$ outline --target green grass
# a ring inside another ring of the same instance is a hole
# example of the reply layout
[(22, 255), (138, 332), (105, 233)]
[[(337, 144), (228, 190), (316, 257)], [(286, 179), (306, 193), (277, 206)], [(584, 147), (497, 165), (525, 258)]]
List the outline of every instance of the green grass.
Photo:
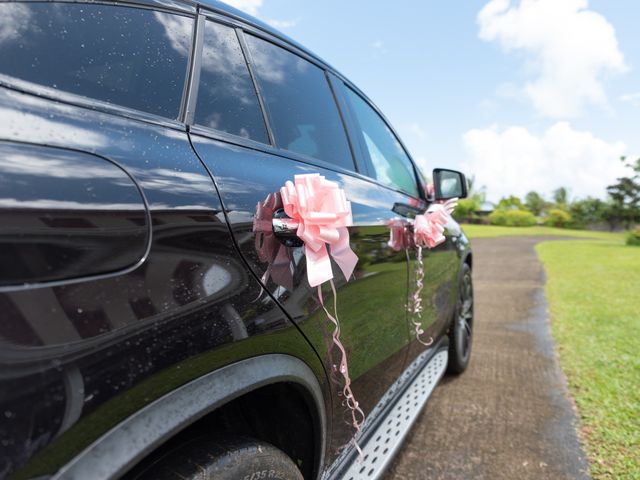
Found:
[(592, 474), (595, 479), (640, 479), (640, 355), (640, 248), (600, 241), (570, 241), (566, 242), (544, 242), (536, 247), (547, 274), (546, 294), (550, 305), (552, 321), (552, 332), (557, 344), (562, 367), (567, 376), (571, 393), (576, 402), (581, 422), (581, 434), (590, 462)]
[(465, 225), (465, 233), (471, 238), (524, 235), (555, 235), (577, 237), (582, 240), (556, 242), (552, 241), (540, 243), (536, 248), (547, 274), (546, 295), (550, 306), (552, 333), (556, 342), (561, 365), (567, 377), (571, 395), (575, 401), (580, 419), (580, 435), (589, 459), (591, 474), (595, 480), (640, 479), (640, 247), (624, 246), (624, 233), (597, 232), (541, 227), (503, 227), (476, 225)]
[(467, 224), (462, 226), (465, 233), (470, 238), (482, 238), (504, 236), (568, 236), (580, 238), (587, 238), (598, 239), (623, 242), (624, 237), (624, 233), (616, 233), (596, 231), (565, 229), (540, 226), (528, 227), (511, 227)]

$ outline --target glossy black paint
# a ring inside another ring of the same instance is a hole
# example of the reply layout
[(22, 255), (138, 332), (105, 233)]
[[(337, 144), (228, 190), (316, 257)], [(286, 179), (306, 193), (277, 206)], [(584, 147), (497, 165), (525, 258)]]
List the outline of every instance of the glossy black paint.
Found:
[(130, 268), (143, 261), (147, 253), (150, 240), (150, 219), (141, 192), (131, 178), (118, 166), (102, 158), (64, 149), (0, 141), (0, 253), (0, 289), (27, 284), (75, 279), (103, 274), (109, 274)]
[[(53, 474), (114, 426), (162, 396), (195, 379), (257, 354), (277, 353), (294, 356), (310, 367), (322, 389), (327, 417), (325, 469), (354, 434), (346, 420), (335, 367), (338, 357), (329, 340), (332, 327), (319, 304), (319, 293), (307, 284), (304, 252), (300, 246), (271, 243), (270, 230), (260, 226), (260, 219), (270, 225), (280, 187), (298, 173), (320, 173), (341, 185), (353, 206), (354, 226), (350, 228), (351, 244), (360, 260), (350, 281), (335, 273), (343, 341), (348, 351), (354, 392), (367, 414), (391, 398), (383, 395), (411, 360), (426, 348), (413, 338), (406, 306), (415, 280), (415, 249), (394, 249), (389, 243), (394, 224), (409, 233), (408, 220), (428, 206), (424, 198), (413, 197), (368, 178), (361, 145), (349, 138), (349, 149), (359, 173), (301, 154), (226, 133), (101, 102), (1, 79), (0, 96), (0, 199), (19, 198), (39, 208), (19, 211), (13, 202), (0, 202), (0, 214), (15, 225), (24, 215), (58, 219), (51, 200), (81, 203), (84, 207), (71, 211), (74, 222), (50, 222), (66, 243), (85, 253), (62, 266), (39, 264), (59, 273), (42, 276), (36, 268), (30, 270), (34, 284), (26, 288), (12, 267), (28, 256), (2, 257), (0, 300), (0, 413), (0, 477), (27, 478)], [(469, 253), (468, 242), (455, 223), (450, 224), (447, 242), (424, 255), (428, 281), (423, 291), (425, 333), (437, 339), (446, 333), (455, 305), (458, 266)], [(347, 115), (339, 84), (345, 80), (320, 60), (266, 26), (218, 2), (204, 2), (214, 17), (290, 49), (325, 70), (345, 127), (354, 130), (353, 119)], [(61, 156), (67, 161), (100, 166), (109, 172), (73, 183), (71, 167), (59, 178), (56, 168), (45, 168)], [(30, 176), (8, 169), (9, 149), (19, 148), (46, 164)], [(193, 23), (195, 10), (187, 3), (148, 0), (140, 3), (163, 11), (176, 9)], [(98, 242), (73, 225), (97, 224), (96, 214), (106, 226)], [(107, 208), (94, 205), (81, 193), (86, 181), (93, 190)], [(1, 229), (0, 239), (10, 238), (21, 249), (26, 243)], [(326, 284), (321, 293), (328, 306), (333, 298)], [(121, 228), (123, 210), (132, 227)], [(132, 209), (112, 206), (114, 198)], [(16, 190), (15, 181), (24, 182), (28, 188)], [(423, 179), (417, 177), (418, 191), (424, 191)], [(189, 99), (185, 94), (181, 102), (183, 111)], [(17, 235), (33, 237), (25, 229)]]
[[(359, 260), (354, 277), (347, 283), (334, 263), (343, 342), (348, 353), (354, 392), (365, 411), (369, 413), (403, 369), (409, 336), (406, 317), (408, 265), (405, 252), (395, 252), (387, 246), (390, 233), (387, 223), (396, 217), (391, 208), (397, 202), (408, 203), (411, 199), (357, 177), (301, 163), (287, 158), (253, 152), (192, 135), (194, 147), (215, 178), (236, 240), (242, 253), (257, 276), (264, 278), (270, 263), (261, 260), (255, 244), (253, 221), (258, 202), (264, 202), (268, 195), (278, 192), (281, 186), (296, 174), (320, 173), (328, 179), (340, 182), (352, 204), (354, 227), (350, 228), (351, 245)], [(320, 305), (316, 289), (309, 286), (306, 277), (306, 262), (301, 247), (284, 247), (289, 253), (291, 273), (287, 281), (272, 274), (267, 280), (266, 288), (291, 316), (324, 360), (325, 368), (333, 376), (340, 377), (334, 366), (338, 363), (337, 349), (329, 354), (330, 336), (333, 327), (327, 319)], [(343, 420), (345, 408), (335, 408), (333, 446), (329, 453), (335, 454), (354, 432)], [(323, 296), (329, 305), (332, 301), (331, 290), (325, 285)], [(340, 389), (334, 388), (334, 404), (341, 405)]]
[[(290, 323), (281, 308), (267, 296), (259, 297), (262, 289), (235, 250), (211, 179), (193, 152), (185, 132), (57, 103), (0, 88), (0, 108), (3, 113), (0, 138), (14, 142), (31, 142), (86, 151), (118, 162), (141, 187), (147, 200), (153, 226), (151, 249), (145, 261), (131, 272), (80, 282), (0, 292), (0, 339), (0, 410), (5, 414), (0, 425), (0, 471), (3, 477), (31, 460), (16, 478), (54, 472), (108, 429), (155, 398), (192, 379), (258, 351), (291, 354), (304, 360), (323, 382), (324, 374), (314, 352)], [(233, 342), (247, 342), (246, 346), (237, 350), (221, 348)]]

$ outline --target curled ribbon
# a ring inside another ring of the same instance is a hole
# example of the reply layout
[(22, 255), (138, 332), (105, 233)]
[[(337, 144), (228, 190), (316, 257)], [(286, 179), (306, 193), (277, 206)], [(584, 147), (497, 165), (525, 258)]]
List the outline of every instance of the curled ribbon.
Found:
[(433, 248), (442, 243), (446, 240), (444, 233), (445, 226), (448, 222), (457, 204), (457, 199), (453, 198), (441, 203), (435, 203), (430, 206), (425, 214), (416, 215), (414, 223), (414, 240), (417, 247), (416, 274), (416, 288), (411, 298), (411, 312), (418, 319), (412, 318), (416, 339), (425, 346), (430, 346), (433, 342), (432, 337), (427, 341), (422, 340), (421, 336), (424, 332), (421, 322), (422, 310), (422, 300), (421, 293), (424, 286), (424, 275), (423, 248)]
[(304, 243), (305, 254), (307, 258), (307, 275), (309, 283), (313, 288), (333, 278), (330, 256), (334, 259), (348, 281), (359, 259), (350, 248), (347, 227), (353, 224), (350, 202), (346, 200), (345, 192), (335, 183), (318, 174), (295, 175), (295, 182), (288, 181), (280, 190), (285, 213), (292, 219), (298, 222), (297, 235)]

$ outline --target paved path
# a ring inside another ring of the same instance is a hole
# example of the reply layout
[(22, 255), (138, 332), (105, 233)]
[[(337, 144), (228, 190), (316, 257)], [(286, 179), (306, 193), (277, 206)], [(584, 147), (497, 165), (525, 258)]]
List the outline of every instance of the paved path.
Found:
[(566, 384), (557, 364), (550, 335), (543, 290), (544, 272), (534, 250), (535, 243), (546, 239), (539, 237), (507, 237), (474, 240), (475, 336), (470, 366), (461, 377), (445, 377), (434, 393), (406, 440), (404, 447), (384, 479), (489, 479), (493, 480), (564, 479), (579, 480), (588, 479), (586, 464), (575, 433), (575, 416), (570, 402), (566, 396)]

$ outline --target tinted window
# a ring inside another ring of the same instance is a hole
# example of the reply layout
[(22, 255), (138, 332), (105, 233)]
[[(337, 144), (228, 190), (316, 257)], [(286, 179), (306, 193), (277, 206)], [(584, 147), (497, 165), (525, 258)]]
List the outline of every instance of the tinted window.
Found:
[(331, 91), (323, 70), (298, 56), (280, 47), (252, 36), (248, 35), (247, 40), (254, 65), (255, 72), (267, 105), (277, 145), (285, 149), (304, 154), (350, 169), (354, 168), (345, 132)]
[(384, 121), (370, 105), (351, 89), (347, 88), (347, 98), (361, 130), (362, 140), (369, 155), (371, 175), (380, 182), (406, 192), (417, 197), (418, 193), (413, 165), (396, 137)]
[(205, 126), (265, 143), (269, 143), (267, 133), (255, 90), (237, 37), (234, 29), (208, 21), (205, 28), (202, 58), (202, 66), (195, 119), (196, 123)]
[(0, 72), (25, 80), (72, 93), (172, 118), (178, 116), (189, 52), (192, 20), (185, 17), (141, 9), (91, 4), (51, 3), (0, 3)]

